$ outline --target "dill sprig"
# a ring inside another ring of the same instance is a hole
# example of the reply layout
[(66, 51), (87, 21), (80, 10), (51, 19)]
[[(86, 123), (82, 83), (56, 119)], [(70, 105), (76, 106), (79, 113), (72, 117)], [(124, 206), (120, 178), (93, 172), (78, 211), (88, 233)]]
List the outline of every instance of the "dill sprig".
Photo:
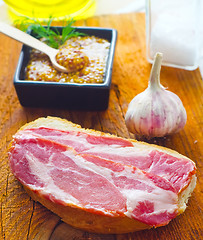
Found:
[(56, 28), (53, 30), (51, 25), (54, 19), (55, 18), (51, 17), (47, 21), (42, 23), (37, 19), (33, 19), (26, 17), (25, 18), (18, 20), (14, 23), (16, 27), (17, 27), (21, 30), (26, 32), (29, 29), (33, 33), (35, 37), (40, 39), (43, 38), (44, 42), (48, 45), (52, 47), (57, 49), (61, 45), (68, 39), (72, 37), (76, 37), (78, 36), (85, 35), (84, 33), (78, 32), (76, 28), (72, 27), (75, 21), (73, 19), (65, 21), (63, 21), (63, 27), (61, 32)]

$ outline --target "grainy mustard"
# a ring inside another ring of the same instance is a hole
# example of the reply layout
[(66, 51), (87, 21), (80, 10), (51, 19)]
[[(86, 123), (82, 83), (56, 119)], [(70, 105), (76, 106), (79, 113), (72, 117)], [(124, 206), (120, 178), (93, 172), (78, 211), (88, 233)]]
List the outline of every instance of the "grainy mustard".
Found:
[(31, 53), (30, 60), (27, 67), (26, 72), (26, 79), (36, 81), (48, 81), (66, 83), (66, 82), (75, 83), (103, 83), (107, 58), (110, 44), (107, 40), (103, 39), (93, 36), (81, 36), (68, 39), (60, 48), (59, 53), (56, 58), (59, 64), (70, 69), (70, 73), (63, 73), (58, 71), (54, 69), (48, 57), (44, 54), (38, 51), (34, 50)]

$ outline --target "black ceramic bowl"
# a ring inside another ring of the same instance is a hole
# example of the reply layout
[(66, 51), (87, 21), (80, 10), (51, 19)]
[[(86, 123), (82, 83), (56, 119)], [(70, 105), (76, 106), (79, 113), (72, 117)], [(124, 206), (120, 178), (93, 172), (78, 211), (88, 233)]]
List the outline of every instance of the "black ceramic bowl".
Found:
[[(108, 40), (110, 43), (110, 47), (108, 56), (106, 64), (104, 79), (103, 83), (95, 84), (90, 84), (64, 83), (52, 82), (30, 81), (25, 79), (25, 70), (29, 60), (31, 48), (27, 46), (23, 45), (17, 66), (16, 72), (14, 78), (14, 85), (20, 102), (22, 106), (27, 107), (40, 107), (63, 108), (73, 110), (103, 110), (107, 109), (109, 100), (109, 94), (111, 83), (112, 69), (117, 35), (117, 31), (114, 29), (98, 28), (84, 27), (80, 27), (76, 30), (91, 36), (92, 35)], [(53, 29), (56, 28), (61, 32), (62, 27), (53, 27)]]

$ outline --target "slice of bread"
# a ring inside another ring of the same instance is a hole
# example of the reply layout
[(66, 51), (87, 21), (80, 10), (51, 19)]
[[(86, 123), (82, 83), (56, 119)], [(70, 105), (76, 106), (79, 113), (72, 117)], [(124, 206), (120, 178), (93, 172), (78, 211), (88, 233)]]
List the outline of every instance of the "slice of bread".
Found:
[[(116, 234), (136, 231), (151, 228), (152, 226), (131, 218), (127, 216), (110, 216), (92, 212), (85, 210), (79, 206), (69, 204), (65, 205), (52, 201), (39, 192), (32, 190), (29, 185), (23, 184), (26, 191), (34, 200), (39, 202), (43, 205), (62, 218), (63, 221), (75, 227), (88, 231), (99, 233), (106, 233), (104, 234), (116, 233)], [(181, 187), (177, 193), (178, 197), (178, 214), (182, 213), (186, 208), (187, 201), (194, 189), (196, 184), (195, 166), (193, 162), (188, 158), (170, 149), (151, 144), (148, 144), (144, 142), (140, 142), (132, 139), (128, 139), (135, 147), (141, 151), (149, 151), (157, 150), (163, 153), (174, 157), (178, 159), (183, 159), (188, 162), (194, 165), (194, 170), (188, 174), (188, 179), (187, 184)], [(40, 118), (21, 127), (16, 135), (20, 133), (27, 129), (40, 128), (42, 127), (64, 131), (76, 131), (85, 133), (90, 134), (96, 136), (108, 137), (118, 139), (123, 139), (116, 136), (101, 132), (89, 129), (84, 129), (80, 126), (66, 120), (54, 117), (48, 117), (46, 118)], [(15, 135), (14, 137), (13, 143), (15, 142)], [(11, 149), (13, 147), (12, 143)]]

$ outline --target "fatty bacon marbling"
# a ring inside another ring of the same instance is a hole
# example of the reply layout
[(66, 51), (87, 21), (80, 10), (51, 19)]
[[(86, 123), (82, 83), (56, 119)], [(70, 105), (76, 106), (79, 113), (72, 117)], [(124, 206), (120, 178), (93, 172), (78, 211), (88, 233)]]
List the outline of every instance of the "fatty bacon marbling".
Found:
[(21, 130), (15, 135), (10, 151), (10, 166), (13, 173), (18, 180), (32, 191), (56, 204), (74, 206), (94, 214), (115, 217), (119, 216), (122, 217), (126, 216), (148, 225), (156, 227), (165, 225), (176, 216), (183, 211), (179, 205), (179, 196), (190, 184), (195, 173), (195, 164), (187, 158), (181, 155), (176, 156), (158, 148), (147, 144), (140, 148), (140, 143), (133, 141), (103, 134), (99, 135), (89, 132), (81, 131), (80, 129), (68, 130), (63, 130), (42, 126), (38, 127), (27, 127)]

